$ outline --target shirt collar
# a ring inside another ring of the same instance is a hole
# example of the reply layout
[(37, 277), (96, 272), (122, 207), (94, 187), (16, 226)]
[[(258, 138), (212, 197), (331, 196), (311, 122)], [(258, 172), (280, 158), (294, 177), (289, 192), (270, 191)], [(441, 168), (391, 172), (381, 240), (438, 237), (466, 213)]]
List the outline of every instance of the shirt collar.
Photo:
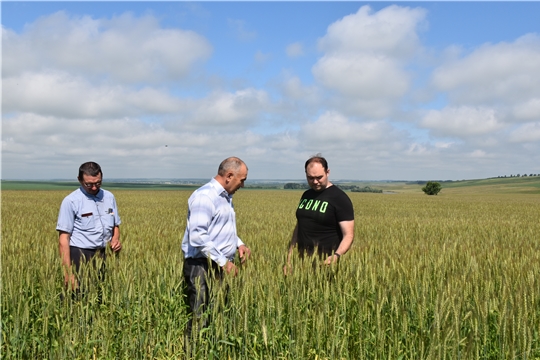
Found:
[(210, 182), (212, 186), (216, 189), (216, 191), (219, 195), (224, 197), (228, 199), (232, 199), (232, 195), (229, 195), (228, 193), (218, 181), (214, 178), (212, 178)]
[(101, 200), (103, 197), (103, 191), (100, 187), (100, 189), (96, 195), (89, 194), (83, 186), (80, 186), (80, 189), (83, 194), (87, 197), (89, 198)]

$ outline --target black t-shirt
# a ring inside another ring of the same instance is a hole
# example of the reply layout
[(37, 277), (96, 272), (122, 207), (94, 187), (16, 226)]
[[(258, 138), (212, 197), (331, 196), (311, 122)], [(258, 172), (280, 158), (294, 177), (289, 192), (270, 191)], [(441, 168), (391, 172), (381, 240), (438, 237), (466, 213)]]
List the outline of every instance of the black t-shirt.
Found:
[(304, 255), (304, 252), (311, 255), (317, 247), (319, 255), (329, 255), (337, 250), (342, 239), (343, 235), (338, 222), (354, 220), (354, 212), (352, 203), (350, 199), (342, 190), (333, 185), (319, 192), (317, 192), (311, 189), (304, 192), (301, 199), (296, 212), (296, 216), (298, 221), (298, 239), (297, 244), (300, 255)]

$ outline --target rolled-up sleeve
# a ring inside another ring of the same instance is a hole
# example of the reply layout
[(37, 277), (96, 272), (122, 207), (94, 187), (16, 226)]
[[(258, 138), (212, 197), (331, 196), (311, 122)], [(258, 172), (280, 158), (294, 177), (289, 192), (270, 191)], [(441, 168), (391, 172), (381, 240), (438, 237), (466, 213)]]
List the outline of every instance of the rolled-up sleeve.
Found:
[(243, 245), (245, 245), (242, 240), (238, 237), (237, 240), (237, 248)]

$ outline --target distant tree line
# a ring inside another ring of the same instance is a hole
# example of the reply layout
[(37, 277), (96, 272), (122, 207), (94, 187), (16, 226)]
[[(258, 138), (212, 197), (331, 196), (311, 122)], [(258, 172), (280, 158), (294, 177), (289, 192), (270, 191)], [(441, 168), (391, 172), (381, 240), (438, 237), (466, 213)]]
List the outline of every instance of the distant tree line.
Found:
[(333, 184), (343, 190), (349, 190), (352, 192), (364, 192), (377, 193), (381, 193), (384, 191), (382, 190), (369, 187), (370, 186), (360, 187), (356, 185), (349, 185)]
[[(425, 180), (419, 180), (417, 181), (409, 181), (404, 184), (408, 185), (425, 185), (429, 182)], [(442, 183), (450, 183), (455, 181), (453, 180), (437, 180), (437, 182)]]
[(284, 185), (284, 189), (309, 189), (309, 187), (307, 183), (287, 183)]
[(279, 189), (282, 187), (278, 185), (270, 185), (264, 184), (266, 185), (246, 185), (245, 188), (254, 189)]
[(528, 175), (526, 173), (521, 175), (519, 174), (512, 175), (514, 174), (512, 174), (508, 176), (506, 175), (501, 176), (497, 176), (497, 178), (505, 178), (510, 177), (508, 178), (517, 177), (531, 177), (540, 176), (540, 174), (534, 174), (532, 173)]
[[(356, 185), (349, 185), (333, 184), (343, 190), (348, 190), (352, 192), (364, 192), (377, 193), (381, 193), (384, 191), (382, 190), (369, 187), (370, 186), (360, 187)], [(284, 189), (309, 189), (309, 187), (307, 183), (287, 183), (284, 185)]]
[(372, 193), (381, 193), (384, 191), (381, 189), (376, 189), (372, 188), (369, 186), (361, 187), (363, 188), (356, 186), (352, 186), (354, 187), (350, 190), (353, 192), (357, 192)]

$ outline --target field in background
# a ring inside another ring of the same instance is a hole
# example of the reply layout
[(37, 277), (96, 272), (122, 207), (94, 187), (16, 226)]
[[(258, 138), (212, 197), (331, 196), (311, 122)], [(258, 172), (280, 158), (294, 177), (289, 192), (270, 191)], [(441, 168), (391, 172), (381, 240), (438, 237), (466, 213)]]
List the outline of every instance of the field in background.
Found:
[[(322, 269), (294, 259), (295, 272), (286, 279), (282, 274), (286, 248), (295, 222), (294, 213), (301, 191), (267, 190), (239, 191), (235, 196), (239, 235), (252, 249), (252, 258), (236, 279), (226, 279), (231, 288), (226, 305), (218, 299), (213, 311), (214, 322), (196, 341), (194, 359), (534, 359), (540, 358), (540, 210), (538, 192), (507, 194), (508, 184), (497, 192), (487, 193), (487, 187), (449, 188), (444, 186), (439, 196), (427, 196), (411, 188), (394, 195), (362, 193), (348, 193), (354, 203), (356, 216), (355, 242), (351, 251), (342, 257), (339, 268)], [(50, 358), (55, 359), (119, 358), (142, 359), (185, 359), (183, 333), (187, 316), (182, 294), (182, 258), (180, 244), (185, 225), (187, 199), (192, 191), (165, 191), (115, 190), (122, 220), (121, 231), (124, 248), (119, 258), (109, 257), (107, 276), (102, 288), (103, 302), (99, 303), (95, 288), (82, 301), (60, 300), (63, 289), (55, 226), (60, 202), (73, 188), (57, 191), (6, 191), (2, 182), (2, 237), (1, 352), (4, 359)], [(529, 184), (517, 190), (535, 188)]]
[[(443, 190), (439, 195), (458, 193), (510, 194), (514, 193), (529, 194), (540, 194), (540, 176), (527, 177), (499, 178), (441, 182)], [(78, 182), (56, 181), (24, 181), (2, 180), (1, 184), (2, 190), (72, 190), (79, 186)], [(155, 183), (129, 182), (109, 182), (105, 181), (103, 187), (113, 191), (118, 190), (195, 190), (198, 185), (171, 184), (164, 181), (158, 182), (154, 179)], [(407, 193), (417, 193), (422, 194), (421, 188), (425, 185), (402, 181), (353, 181), (351, 182), (341, 182), (337, 184), (354, 185), (361, 187), (369, 186), (374, 189), (381, 189), (388, 192)], [(259, 183), (255, 180), (246, 182), (246, 189), (266, 187), (270, 189), (283, 188), (284, 184), (272, 183)]]

